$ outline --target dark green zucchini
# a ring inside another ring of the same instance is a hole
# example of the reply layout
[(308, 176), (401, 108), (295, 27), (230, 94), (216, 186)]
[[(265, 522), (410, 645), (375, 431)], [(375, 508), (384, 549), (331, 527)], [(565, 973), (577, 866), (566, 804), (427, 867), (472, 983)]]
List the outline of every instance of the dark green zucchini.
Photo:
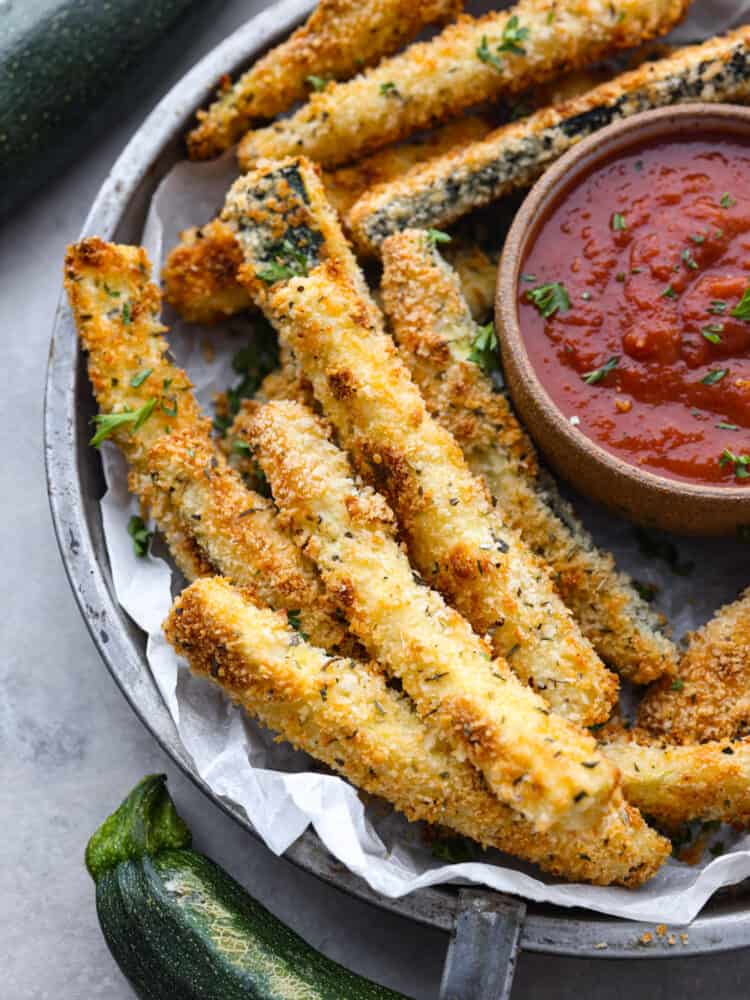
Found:
[(243, 888), (212, 862), (190, 848), (190, 832), (178, 815), (166, 789), (165, 775), (146, 776), (92, 837), (86, 850), (86, 865), (96, 884), (97, 909), (102, 930), (113, 956), (139, 997), (149, 1000), (406, 1000), (403, 996), (357, 976), (317, 952), (248, 895)]
[[(155, 42), (171, 30), (196, 0), (24, 0), (0, 4), (0, 216), (80, 150), (82, 143), (92, 143), (91, 114), (113, 90), (124, 83), (124, 76), (138, 63), (138, 84), (145, 73), (141, 57)], [(170, 61), (161, 53), (150, 74), (163, 73)]]

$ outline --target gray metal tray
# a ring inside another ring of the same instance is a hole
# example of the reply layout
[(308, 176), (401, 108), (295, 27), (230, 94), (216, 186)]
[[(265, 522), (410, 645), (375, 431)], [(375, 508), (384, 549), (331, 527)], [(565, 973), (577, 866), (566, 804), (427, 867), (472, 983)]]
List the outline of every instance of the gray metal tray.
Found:
[[(397, 901), (380, 896), (331, 857), (310, 829), (287, 852), (288, 859), (332, 885), (377, 906), (451, 934), (441, 995), (446, 1000), (489, 1000), (510, 996), (516, 949), (583, 957), (676, 957), (750, 946), (750, 905), (746, 886), (720, 893), (690, 927), (688, 942), (670, 948), (666, 936), (656, 936), (646, 949), (639, 939), (653, 926), (519, 901), (487, 890), (442, 888), (424, 889)], [(105, 664), (136, 714), (170, 756), (219, 807), (252, 833), (253, 829), (242, 811), (217, 798), (199, 778), (180, 741), (146, 663), (144, 636), (116, 603), (103, 538), (99, 503), (104, 487), (98, 454), (87, 446), (89, 421), (95, 408), (69, 310), (62, 298), (57, 312), (50, 349), (45, 402), (45, 456), (51, 510), (64, 565), (83, 616)], [(244, 25), (196, 65), (150, 114), (119, 158), (93, 204), (82, 233), (128, 243), (139, 241), (150, 197), (163, 176), (183, 156), (182, 137), (197, 107), (203, 105), (222, 74), (240, 71), (294, 28), (313, 7), (311, 0), (283, 0)]]

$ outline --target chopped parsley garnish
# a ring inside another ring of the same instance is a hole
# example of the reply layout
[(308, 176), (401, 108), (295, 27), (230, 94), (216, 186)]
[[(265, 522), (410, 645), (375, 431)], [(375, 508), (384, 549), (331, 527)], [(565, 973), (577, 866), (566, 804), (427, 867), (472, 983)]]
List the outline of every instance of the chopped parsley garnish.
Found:
[(493, 322), (490, 322), (477, 328), (471, 344), (471, 351), (467, 359), (477, 365), (488, 375), (498, 368), (498, 343)]
[(671, 690), (676, 691), (682, 691), (684, 688), (684, 681), (679, 678), (675, 678), (671, 684)]
[(300, 609), (287, 610), (287, 617), (289, 625), (296, 631), (297, 631), (304, 640), (306, 640), (310, 637), (302, 630), (300, 617), (301, 613)]
[[(502, 35), (502, 41), (495, 47), (498, 53), (507, 52), (519, 55), (525, 55), (526, 51), (520, 43), (526, 40), (529, 36), (529, 29), (520, 25), (518, 15), (512, 15), (505, 24)], [(492, 66), (500, 72), (503, 68), (503, 63), (499, 56), (491, 51), (486, 34), (476, 50), (477, 57), (484, 63)]]
[(382, 96), (393, 96), (398, 97), (400, 95), (396, 85), (393, 81), (387, 81), (380, 85), (379, 91)]
[(744, 321), (750, 321), (750, 286), (748, 286), (738, 304), (730, 313), (732, 317), (740, 319)]
[(269, 265), (262, 270), (258, 271), (258, 277), (266, 283), (272, 284), (278, 281), (287, 280), (293, 277), (308, 276), (308, 258), (304, 252), (292, 244), (290, 240), (284, 239), (281, 245), (281, 251)]
[(714, 344), (718, 344), (721, 343), (721, 337), (720, 335), (724, 328), (723, 324), (719, 323), (705, 325), (701, 331), (703, 337), (710, 342)]
[(132, 432), (136, 432), (152, 414), (157, 402), (156, 398), (152, 398), (136, 410), (127, 409), (116, 413), (98, 414), (92, 419), (98, 430), (90, 440), (89, 444), (98, 448), (102, 442), (113, 434), (116, 429), (127, 424), (132, 424)]
[(627, 229), (627, 224), (625, 216), (622, 214), (617, 212), (613, 214), (611, 221), (611, 227), (613, 231), (623, 231)]
[(643, 555), (652, 558), (657, 558), (665, 562), (676, 575), (685, 576), (690, 574), (694, 568), (694, 562), (681, 562), (677, 548), (671, 541), (652, 536), (644, 528), (637, 528), (635, 532), (637, 542)]
[(722, 195), (720, 202), (720, 206), (726, 209), (730, 208), (736, 205), (736, 200), (727, 192)]
[(596, 384), (606, 378), (619, 364), (620, 360), (620, 356), (613, 356), (603, 365), (596, 369), (583, 374), (581, 377), (583, 381), (590, 385)]
[(160, 407), (165, 414), (171, 417), (177, 417), (178, 405), (175, 397), (163, 397), (160, 402)]
[(114, 298), (118, 298), (121, 296), (121, 292), (112, 288), (105, 282), (103, 286), (105, 291), (107, 295)]
[(235, 439), (232, 443), (232, 451), (240, 456), (248, 458), (252, 458), (253, 454), (251, 447), (246, 441), (239, 439)]
[(129, 383), (132, 388), (139, 388), (153, 372), (153, 369), (145, 369), (133, 376)]
[(661, 297), (664, 297), (672, 299), (676, 299), (678, 296), (678, 294), (670, 283), (664, 290), (661, 294)]
[(701, 383), (707, 385), (714, 385), (721, 381), (728, 373), (728, 369), (717, 369), (709, 372), (701, 379)]
[(149, 530), (141, 517), (137, 515), (132, 515), (129, 520), (127, 530), (133, 542), (133, 546), (136, 556), (141, 557), (145, 557), (148, 552), (150, 542), (153, 536), (153, 532)]
[(701, 234), (693, 234), (689, 237), (693, 242), (699, 245), (705, 242), (706, 237)]
[(326, 78), (314, 75), (310, 75), (306, 77), (306, 81), (313, 91), (319, 92), (325, 89), (329, 81)]
[(474, 860), (477, 855), (477, 849), (473, 842), (464, 837), (455, 837), (437, 840), (432, 845), (432, 853), (434, 858), (451, 863), (460, 863)]
[(719, 466), (724, 467), (730, 465), (734, 467), (734, 474), (737, 479), (742, 479), (750, 477), (750, 471), (747, 466), (750, 466), (750, 455), (737, 455), (729, 449), (725, 449), (719, 459)]
[(130, 303), (126, 302), (123, 306), (122, 311), (122, 320), (125, 325), (130, 325), (132, 322), (132, 313)]
[(440, 244), (450, 243), (453, 239), (449, 234), (437, 229), (430, 228), (426, 230), (427, 239), (430, 245), (433, 246)]
[(727, 306), (727, 302), (724, 300), (713, 300), (708, 308), (708, 312), (714, 315), (722, 315), (726, 312)]
[(521, 280), (526, 283), (535, 283), (538, 279), (536, 275), (528, 273), (521, 274)]
[(558, 282), (544, 284), (526, 293), (528, 299), (538, 310), (545, 319), (552, 317), (556, 312), (564, 313), (570, 309), (570, 298), (564, 285)]
[(689, 269), (696, 270), (700, 267), (692, 255), (690, 249), (685, 249), (681, 255), (681, 259)]
[(227, 417), (215, 417), (214, 422), (215, 429), (224, 434), (239, 411), (242, 400), (254, 396), (264, 378), (277, 367), (279, 362), (278, 341), (273, 327), (260, 318), (255, 324), (253, 343), (246, 345), (235, 354), (232, 360), (232, 367), (235, 373), (242, 376), (240, 381), (227, 391), (228, 409)]

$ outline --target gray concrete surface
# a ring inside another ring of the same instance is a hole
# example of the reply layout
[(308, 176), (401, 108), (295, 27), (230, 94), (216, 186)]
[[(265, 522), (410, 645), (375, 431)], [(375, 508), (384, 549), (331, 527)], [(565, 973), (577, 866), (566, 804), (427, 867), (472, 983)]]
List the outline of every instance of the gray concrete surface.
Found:
[[(2, 340), (0, 535), (3, 651), (0, 659), (0, 996), (5, 1000), (125, 1000), (132, 995), (107, 952), (96, 923), (92, 887), (81, 861), (86, 839), (98, 823), (145, 772), (165, 769), (179, 807), (194, 830), (197, 845), (226, 867), (274, 911), (319, 948), (346, 965), (420, 1000), (436, 997), (446, 938), (406, 923), (339, 894), (273, 856), (234, 825), (175, 770), (127, 707), (99, 660), (68, 589), (53, 536), (45, 492), (41, 434), (43, 384), (49, 332), (58, 295), (64, 246), (77, 235), (91, 200), (120, 149), (159, 95), (153, 88), (132, 107), (123, 111), (90, 153), (11, 218), (0, 222), (0, 293)], [(513, 996), (540, 1000), (691, 997), (738, 998), (748, 995), (750, 953), (656, 963), (563, 960), (530, 955), (521, 958)], [(235, 1), (222, 4), (207, 30), (188, 44), (160, 85), (161, 92), (207, 50), (264, 3)]]

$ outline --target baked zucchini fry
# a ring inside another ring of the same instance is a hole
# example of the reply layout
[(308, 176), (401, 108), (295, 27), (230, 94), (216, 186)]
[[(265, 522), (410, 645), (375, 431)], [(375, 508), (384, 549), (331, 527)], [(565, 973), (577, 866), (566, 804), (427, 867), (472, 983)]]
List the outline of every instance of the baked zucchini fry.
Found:
[(719, 821), (742, 827), (750, 825), (750, 741), (720, 741), (679, 747), (656, 747), (625, 743), (607, 744), (601, 748), (608, 758), (621, 769), (626, 799), (666, 829), (673, 829), (691, 820)]
[[(193, 227), (184, 231), (177, 246), (170, 251), (162, 273), (166, 300), (188, 323), (212, 324), (253, 307), (252, 298), (236, 278), (241, 256), (232, 236), (217, 219), (201, 227)], [(354, 164), (324, 173), (323, 178), (329, 200), (343, 218), (359, 198), (372, 186), (395, 179), (417, 164), (441, 155), (459, 144), (465, 144), (483, 137), (490, 131), (490, 123), (478, 116), (470, 116), (447, 124), (421, 140), (408, 142), (384, 149)], [(487, 263), (466, 258), (466, 271), (476, 287), (477, 300), (484, 308), (490, 284), (494, 293), (495, 267), (490, 280)]]
[(744, 736), (750, 729), (750, 589), (735, 602), (720, 609), (712, 620), (689, 637), (689, 645), (680, 663), (677, 680), (660, 682), (647, 692), (639, 707), (638, 724), (651, 733), (667, 739), (671, 743), (684, 744)]
[(346, 79), (393, 53), (416, 37), (423, 28), (433, 23), (446, 23), (462, 12), (462, 0), (429, 0), (408, 4), (400, 0), (319, 0), (318, 5), (303, 26), (259, 60), (233, 84), (226, 78), (217, 98), (207, 110), (198, 112), (199, 123), (186, 137), (190, 159), (199, 160), (215, 157), (235, 143), (254, 121), (273, 118), (307, 97), (313, 88), (324, 86), (330, 80)]
[(352, 642), (312, 566), (280, 527), (271, 502), (247, 489), (210, 440), (211, 425), (197, 404), (187, 375), (170, 361), (164, 326), (159, 322), (160, 296), (158, 288), (149, 281), (150, 264), (143, 248), (109, 244), (92, 237), (68, 248), (65, 265), (65, 283), (81, 342), (88, 353), (88, 371), (100, 409), (99, 433), (112, 426), (111, 436), (126, 456), (130, 470), (130, 489), (151, 509), (181, 571), (190, 579), (205, 573), (222, 572), (272, 606), (298, 611), (301, 627), (325, 648), (352, 648)]
[(406, 555), (395, 540), (394, 517), (381, 496), (354, 480), (346, 455), (329, 441), (323, 422), (302, 405), (289, 401), (270, 403), (258, 409), (251, 430), (251, 440), (278, 507), (307, 554), (316, 562), (327, 588), (343, 603), (352, 629), (373, 658), (398, 677), (420, 716), (436, 727), (458, 752), (482, 771), (492, 791), (542, 831), (559, 825), (571, 828), (596, 824), (617, 786), (617, 772), (597, 754), (593, 737), (550, 712), (544, 700), (515, 677), (505, 661), (491, 659), (486, 643), (473, 633), (468, 623), (413, 571)]
[(325, 196), (314, 168), (305, 160), (268, 163), (236, 183), (227, 200), (223, 219), (235, 227), (246, 260), (240, 275), (294, 353), (299, 366), (358, 469), (387, 496), (406, 534), (414, 567), (468, 619), (478, 634), (491, 633), (495, 654), (509, 658), (514, 671), (540, 691), (558, 714), (587, 726), (607, 719), (617, 694), (617, 680), (604, 667), (552, 587), (547, 568), (529, 552), (492, 506), (484, 484), (472, 475), (455, 440), (428, 415), (423, 398), (382, 327), (382, 318), (371, 300), (358, 267)]
[(564, 878), (604, 885), (615, 883), (636, 887), (653, 875), (669, 854), (670, 843), (648, 828), (637, 810), (626, 804), (619, 789), (598, 827), (575, 834), (536, 831), (520, 815), (491, 796), (479, 772), (456, 755), (415, 713), (405, 697), (387, 686), (382, 675), (357, 662), (331, 657), (301, 640), (280, 615), (252, 606), (223, 579), (200, 579), (178, 597), (164, 628), (176, 651), (187, 658), (192, 669), (217, 683), (252, 716), (296, 747), (307, 752), (368, 793), (388, 800), (411, 820), (446, 826), (486, 847), (498, 848)]
[(326, 166), (346, 162), (456, 115), (468, 107), (529, 89), (568, 71), (591, 65), (615, 50), (630, 47), (669, 31), (683, 17), (690, 0), (523, 0), (508, 11), (490, 13), (479, 19), (464, 17), (428, 42), (416, 44), (348, 82), (331, 85), (315, 95), (296, 113), (263, 129), (249, 132), (241, 141), (237, 152), (242, 170), (248, 170), (260, 159), (303, 154)]
[(406, 176), (384, 184), (366, 193), (351, 211), (347, 224), (361, 252), (374, 253), (388, 235), (406, 228), (443, 227), (471, 211), (520, 187), (529, 186), (549, 165), (582, 138), (615, 121), (648, 109), (695, 101), (736, 102), (746, 100), (750, 94), (750, 25), (728, 35), (677, 51), (671, 56), (624, 74), (567, 103), (542, 110), (521, 121), (500, 128), (485, 139), (448, 153), (432, 162), (412, 169)]
[(626, 576), (616, 570), (612, 556), (597, 549), (591, 537), (558, 492), (552, 477), (541, 474), (534, 446), (518, 422), (505, 395), (497, 391), (481, 362), (495, 362), (494, 352), (476, 353), (483, 334), (474, 322), (456, 274), (444, 260), (429, 234), (421, 230), (409, 230), (388, 238), (382, 245), (384, 270), (380, 294), (390, 328), (431, 413), (456, 438), (474, 474), (483, 476), (507, 519), (528, 546), (549, 565), (559, 593), (600, 656), (630, 681), (642, 685), (674, 671), (677, 655), (674, 646), (661, 633), (658, 619)]

